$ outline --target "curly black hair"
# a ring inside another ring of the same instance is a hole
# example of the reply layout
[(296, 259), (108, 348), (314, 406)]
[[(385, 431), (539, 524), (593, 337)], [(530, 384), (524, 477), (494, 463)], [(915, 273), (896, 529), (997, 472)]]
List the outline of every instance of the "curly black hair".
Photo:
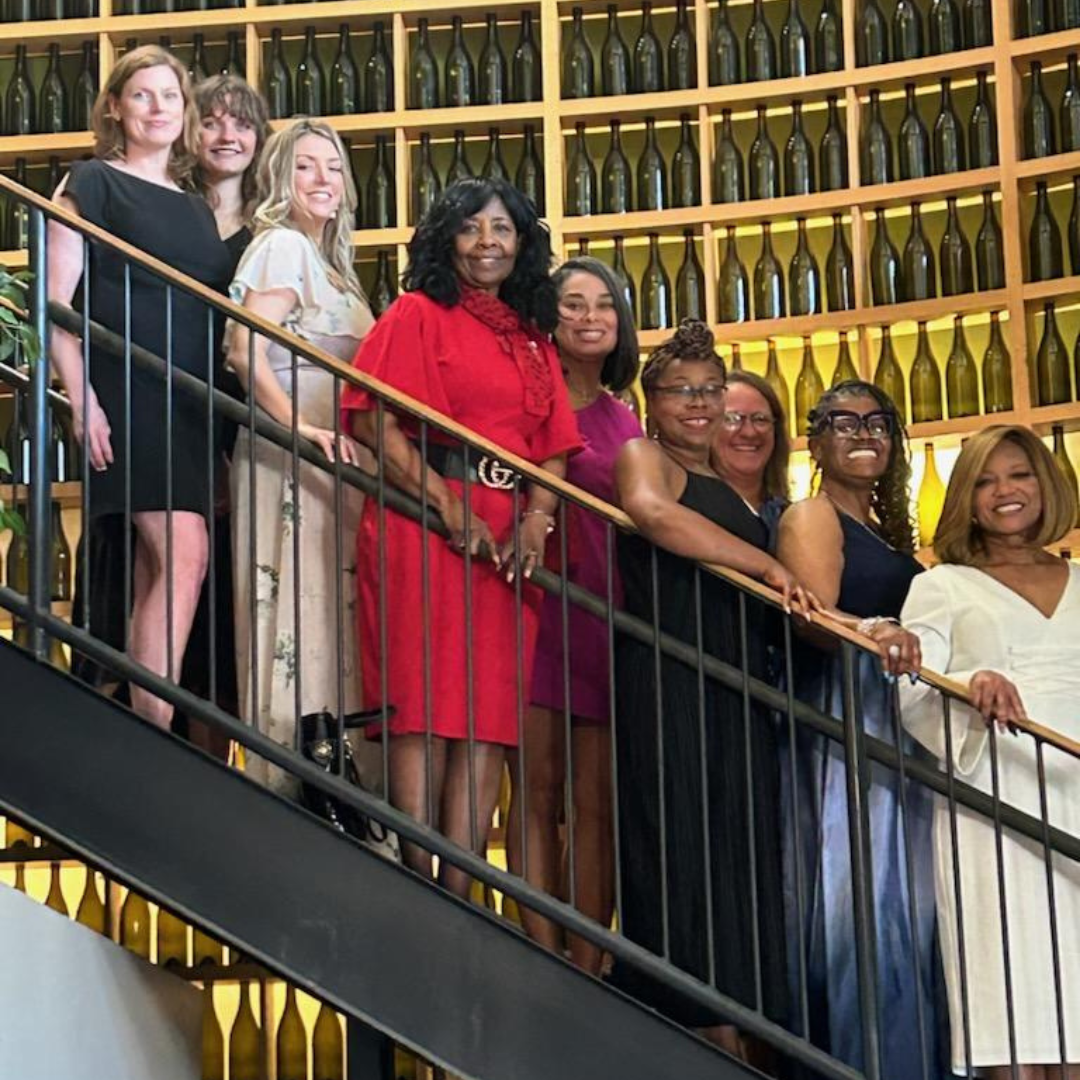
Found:
[(715, 339), (707, 324), (699, 320), (685, 318), (680, 323), (674, 335), (659, 345), (652, 353), (642, 369), (640, 380), (643, 391), (647, 394), (653, 390), (670, 364), (677, 360), (712, 362), (718, 370), (721, 380), (726, 380), (726, 368), (723, 360), (715, 349)]
[(871, 500), (871, 509), (879, 524), (881, 536), (895, 549), (911, 553), (915, 550), (915, 531), (910, 505), (911, 464), (906, 431), (895, 404), (890, 397), (874, 384), (861, 380), (844, 380), (826, 391), (809, 413), (810, 438), (819, 438), (828, 431), (828, 415), (844, 398), (871, 397), (881, 410), (892, 417), (893, 429), (889, 459), (884, 473), (875, 485)]
[(419, 223), (408, 246), (408, 265), (402, 277), (402, 286), (407, 291), (419, 291), (447, 308), (460, 302), (459, 281), (453, 267), (454, 242), (465, 221), (497, 198), (504, 204), (517, 230), (519, 246), (513, 271), (500, 287), (499, 297), (527, 323), (546, 333), (553, 332), (558, 322), (557, 293), (550, 277), (552, 258), (550, 234), (530, 201), (507, 181), (491, 178), (470, 178), (457, 181), (444, 190)]

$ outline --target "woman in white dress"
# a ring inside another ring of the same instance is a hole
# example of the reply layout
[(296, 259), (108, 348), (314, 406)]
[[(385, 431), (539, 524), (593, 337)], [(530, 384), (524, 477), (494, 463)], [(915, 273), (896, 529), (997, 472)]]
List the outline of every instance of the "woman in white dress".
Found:
[[(241, 427), (232, 464), (237, 665), (241, 716), (284, 746), (295, 748), (298, 713), (356, 711), (360, 701), (354, 641), (355, 539), (363, 501), (358, 490), (342, 484), (340, 518), (333, 474), (300, 462), (298, 492), (294, 491), (291, 453), (257, 438), (252, 489), (250, 434)], [(319, 121), (303, 119), (274, 134), (268, 141), (260, 165), (260, 201), (254, 220), (256, 234), (238, 266), (230, 292), (235, 302), (343, 360), (350, 360), (374, 321), (353, 268), (350, 228), (357, 201), (345, 151), (334, 129)], [(334, 376), (297, 357), (295, 403), (291, 353), (239, 325), (232, 325), (227, 360), (262, 411), (289, 428), (296, 418), (299, 434), (314, 440), (331, 459), (368, 464), (371, 457), (348, 437), (334, 432)], [(248, 771), (278, 789), (292, 793), (290, 778), (253, 759)], [(299, 532), (299, 567), (294, 560), (294, 528)], [(344, 699), (339, 702), (338, 669), (343, 675)], [(252, 589), (258, 619), (251, 626)], [(344, 617), (338, 619), (339, 595)]]
[[(958, 778), (989, 794), (992, 790), (991, 738), (996, 738), (1001, 801), (1039, 819), (1041, 813), (1035, 740), (1027, 735), (994, 735), (990, 728), (1031, 717), (1076, 740), (1080, 735), (1080, 569), (1043, 550), (1071, 529), (1076, 518), (1076, 498), (1044, 444), (1025, 427), (995, 425), (968, 439), (952, 474), (934, 546), (940, 565), (914, 579), (902, 613), (903, 625), (920, 637), (924, 665), (966, 685), (973, 705), (951, 707), (952, 766)], [(956, 821), (961, 913), (958, 909), (948, 803), (940, 797), (935, 816), (936, 892), (952, 1032), (953, 1069), (986, 1068), (990, 1077), (1051, 1080), (1080, 1078), (1080, 863), (1055, 855), (1053, 885), (1067, 1069), (1063, 1069), (1047, 877), (1042, 843), (1005, 831), (1002, 855), (1015, 1053), (1011, 1053), (997, 848), (992, 819), (957, 806)], [(1080, 760), (1048, 747), (1044, 754), (1050, 825), (1080, 837)], [(902, 688), (904, 726), (945, 763), (947, 754), (942, 699), (920, 683)], [(963, 968), (959, 936), (963, 929)]]

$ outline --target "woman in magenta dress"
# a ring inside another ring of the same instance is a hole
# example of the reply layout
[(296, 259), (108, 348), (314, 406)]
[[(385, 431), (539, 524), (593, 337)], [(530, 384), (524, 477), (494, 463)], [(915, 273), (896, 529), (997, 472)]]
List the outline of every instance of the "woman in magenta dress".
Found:
[[(346, 424), (357, 437), (383, 454), (388, 481), (418, 497), (422, 492), (450, 529), (450, 543), (368, 499), (358, 535), (358, 633), (365, 703), (388, 702), (397, 710), (389, 725), (390, 801), (464, 847), (483, 853), (508, 748), (517, 746), (522, 688), (529, 688), (541, 599), (538, 589), (523, 584), (520, 608), (512, 583), (514, 551), (525, 577), (542, 561), (557, 505), (556, 496), (541, 487), (522, 483), (522, 500), (499, 484), (501, 471), (429, 428), (426, 459), (421, 456), (419, 427), (411, 417), (386, 411), (380, 421), (373, 396), (350, 386), (341, 395)], [(468, 180), (450, 186), (423, 219), (410, 243), (404, 293), (378, 322), (356, 356), (355, 365), (498, 445), (562, 477), (567, 455), (581, 446), (555, 351), (546, 338), (557, 322), (556, 295), (547, 272), (551, 257), (549, 236), (528, 200), (502, 181)], [(468, 892), (469, 876), (443, 863), (439, 880), (461, 896)], [(432, 872), (428, 853), (404, 845), (405, 862), (422, 873)], [(468, 603), (463, 551), (472, 550)], [(463, 499), (465, 475), (469, 475), (469, 520)], [(478, 556), (482, 541), (494, 555), (489, 561)]]
[[(568, 649), (563, 649), (563, 606), (559, 596), (547, 595), (543, 607), (522, 750), (518, 761), (511, 761), (512, 797), (507, 839), (510, 868), (549, 894), (558, 894), (562, 853), (558, 825), (568, 778), (567, 761), (572, 761), (575, 885), (572, 901), (582, 912), (607, 926), (614, 907), (608, 632), (605, 622), (570, 604), (568, 612)], [(628, 389), (637, 373), (639, 358), (633, 318), (622, 291), (608, 266), (593, 258), (583, 257), (565, 262), (552, 277), (559, 296), (559, 321), (554, 337), (584, 447), (568, 464), (567, 480), (612, 503), (614, 460), (625, 441), (641, 436), (641, 425), (631, 411), (612, 395)], [(564, 513), (568, 579), (604, 599), (609, 595), (606, 525), (598, 516), (568, 503)], [(522, 918), (529, 936), (560, 954), (564, 946), (558, 926), (526, 909)], [(585, 940), (573, 936), (569, 943), (573, 961), (594, 974), (600, 972), (601, 952)], [(612, 601), (618, 607), (622, 597), (616, 571)], [(570, 746), (568, 759), (566, 714), (570, 714)], [(569, 701), (564, 695), (564, 676), (570, 677)]]

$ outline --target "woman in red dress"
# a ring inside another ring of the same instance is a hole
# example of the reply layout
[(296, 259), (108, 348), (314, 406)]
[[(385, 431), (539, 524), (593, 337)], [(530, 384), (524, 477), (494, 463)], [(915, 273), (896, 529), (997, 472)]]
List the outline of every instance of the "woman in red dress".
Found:
[[(508, 747), (517, 746), (520, 716), (527, 703), (540, 600), (537, 589), (523, 584), (521, 605), (512, 581), (515, 557), (525, 578), (542, 561), (558, 500), (541, 486), (522, 484), (519, 502), (505, 470), (429, 427), (424, 459), (416, 420), (386, 410), (380, 423), (374, 397), (352, 386), (341, 395), (346, 424), (356, 437), (382, 453), (388, 481), (428, 502), (450, 529), (449, 543), (368, 499), (358, 535), (358, 633), (366, 704), (392, 703), (396, 712), (389, 725), (390, 798), (394, 805), (478, 854), (484, 850)], [(562, 477), (567, 456), (581, 445), (550, 334), (557, 322), (557, 298), (549, 277), (550, 239), (530, 202), (501, 180), (465, 180), (449, 187), (421, 222), (410, 244), (403, 294), (381, 318), (356, 355), (355, 365), (504, 448)], [(439, 880), (461, 896), (469, 891), (469, 875), (443, 864)], [(403, 854), (410, 867), (431, 874), (429, 853), (406, 845)]]

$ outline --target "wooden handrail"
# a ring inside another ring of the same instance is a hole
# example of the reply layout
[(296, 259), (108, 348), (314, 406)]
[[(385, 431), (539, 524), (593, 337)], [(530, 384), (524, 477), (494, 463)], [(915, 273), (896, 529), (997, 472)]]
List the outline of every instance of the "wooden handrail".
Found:
[[(626, 512), (503, 448), (429, 406), (284, 330), (281, 326), (257, 314), (61, 206), (0, 174), (0, 190), (37, 208), (50, 217), (99, 242), (262, 334), (293, 354), (300, 355), (348, 383), (368, 391), (393, 408), (398, 409), (511, 466), (516, 473), (577, 504), (625, 531), (638, 531)], [(775, 607), (781, 607), (781, 598), (775, 590), (740, 572), (714, 563), (700, 562), (704, 569)], [(852, 643), (867, 652), (880, 653), (877, 643), (824, 614), (809, 611), (801, 616), (834, 638)], [(1080, 743), (1034, 720), (1017, 720), (1013, 726), (1080, 760)], [(946, 695), (971, 704), (965, 685), (924, 667), (920, 673), (921, 680)]]

